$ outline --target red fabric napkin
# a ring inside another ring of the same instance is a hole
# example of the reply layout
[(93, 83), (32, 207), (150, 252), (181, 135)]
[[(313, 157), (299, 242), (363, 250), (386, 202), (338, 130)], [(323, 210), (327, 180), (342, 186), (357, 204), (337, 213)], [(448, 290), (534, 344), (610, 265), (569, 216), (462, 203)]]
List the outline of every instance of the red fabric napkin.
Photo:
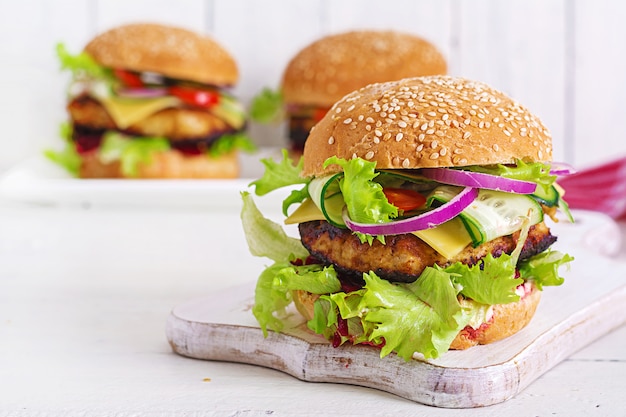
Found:
[(580, 171), (576, 173), (559, 179), (558, 184), (565, 189), (564, 199), (571, 208), (599, 211), (604, 213), (615, 219), (626, 220), (626, 156), (616, 160)]

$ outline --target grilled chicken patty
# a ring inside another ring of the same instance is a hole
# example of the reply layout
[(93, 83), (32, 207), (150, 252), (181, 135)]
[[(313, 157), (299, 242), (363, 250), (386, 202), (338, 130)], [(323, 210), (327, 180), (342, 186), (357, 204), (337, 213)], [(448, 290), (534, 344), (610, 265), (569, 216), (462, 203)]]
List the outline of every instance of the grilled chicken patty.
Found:
[[(155, 113), (123, 130), (127, 133), (139, 136), (147, 136), (166, 137), (171, 141), (180, 141), (200, 139), (234, 131), (226, 122), (210, 112), (197, 109), (181, 107), (183, 108), (166, 108)], [(67, 108), (71, 118), (75, 124), (94, 130), (119, 130), (114, 121), (103, 106), (97, 101), (87, 96), (79, 96), (68, 104)]]
[[(375, 240), (371, 246), (367, 243), (361, 243), (358, 237), (349, 230), (337, 228), (324, 221), (312, 221), (299, 224), (299, 231), (303, 245), (309, 250), (310, 254), (320, 262), (327, 265), (333, 264), (339, 273), (353, 279), (361, 279), (363, 273), (373, 271), (380, 277), (393, 282), (414, 282), (426, 267), (436, 264), (443, 267), (459, 262), (472, 266), (489, 253), (497, 257), (504, 253), (510, 254), (515, 249), (520, 232), (498, 238), (474, 248), (471, 244), (452, 259), (445, 258), (416, 236), (412, 234), (385, 236), (385, 244)], [(556, 241), (546, 224), (542, 222), (531, 227), (520, 255), (520, 260), (528, 258), (545, 250)]]

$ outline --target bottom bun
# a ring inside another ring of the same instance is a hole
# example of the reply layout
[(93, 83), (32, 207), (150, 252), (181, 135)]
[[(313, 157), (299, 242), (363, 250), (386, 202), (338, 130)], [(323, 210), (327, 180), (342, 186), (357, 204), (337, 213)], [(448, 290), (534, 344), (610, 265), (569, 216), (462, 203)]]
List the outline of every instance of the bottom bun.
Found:
[(138, 176), (128, 177), (122, 173), (119, 161), (108, 163), (101, 162), (95, 152), (84, 155), (79, 172), (79, 178), (122, 178), (145, 179), (226, 179), (237, 178), (240, 170), (238, 156), (236, 151), (214, 158), (202, 155), (187, 156), (175, 150), (153, 154), (150, 164), (140, 164), (138, 168)]
[[(492, 319), (487, 323), (483, 323), (477, 330), (468, 326), (457, 335), (450, 346), (451, 350), (463, 350), (479, 344), (488, 344), (508, 337), (518, 332), (528, 324), (534, 315), (541, 298), (541, 292), (533, 284), (530, 289), (518, 302), (494, 305)], [(298, 311), (307, 321), (313, 318), (315, 302), (320, 296), (305, 291), (297, 290), (292, 292), (294, 303)]]

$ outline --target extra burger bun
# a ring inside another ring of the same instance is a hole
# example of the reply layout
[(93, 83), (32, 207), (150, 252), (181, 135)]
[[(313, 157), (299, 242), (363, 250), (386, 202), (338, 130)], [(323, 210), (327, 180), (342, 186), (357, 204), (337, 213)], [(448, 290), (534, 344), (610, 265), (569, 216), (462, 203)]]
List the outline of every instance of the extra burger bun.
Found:
[(157, 24), (142, 24), (119, 26), (100, 34), (87, 44), (84, 51), (105, 67), (117, 68), (141, 72), (154, 72), (173, 78), (220, 86), (232, 86), (238, 81), (238, 70), (235, 60), (222, 46), (210, 38), (185, 29)]
[[(492, 319), (475, 330), (467, 327), (458, 334), (451, 344), (450, 349), (457, 350), (463, 350), (479, 344), (488, 344), (508, 337), (518, 332), (528, 324), (534, 315), (541, 297), (541, 292), (533, 284), (531, 288), (518, 302), (494, 305)], [(300, 290), (292, 291), (295, 306), (300, 314), (307, 320), (313, 319), (314, 303), (319, 296)]]
[(409, 34), (390, 31), (354, 31), (328, 36), (320, 39), (301, 50), (288, 64), (283, 75), (282, 84), (282, 92), (286, 102), (294, 104), (314, 105), (328, 108), (346, 94), (366, 85), (379, 82), (417, 76), (447, 73), (447, 64), (442, 55), (433, 44), (419, 37)]
[[(205, 155), (186, 156), (176, 150), (152, 154), (151, 164), (139, 164), (138, 175), (130, 178), (135, 179), (230, 179), (238, 177), (240, 168), (237, 153), (233, 152), (214, 158), (210, 158)], [(102, 163), (96, 153), (84, 154), (79, 173), (80, 178), (126, 178), (122, 172), (119, 161), (108, 163)]]
[(332, 156), (348, 159), (358, 157), (377, 162), (377, 169), (411, 169), (429, 167), (446, 167), (514, 163), (516, 158), (528, 162), (547, 162), (552, 160), (552, 141), (550, 133), (541, 121), (526, 108), (504, 94), (481, 82), (441, 75), (437, 76), (418, 77), (370, 85), (347, 95), (337, 102), (327, 114), (311, 131), (304, 148), (304, 176), (317, 176), (339, 170), (337, 166), (323, 167), (324, 160)]

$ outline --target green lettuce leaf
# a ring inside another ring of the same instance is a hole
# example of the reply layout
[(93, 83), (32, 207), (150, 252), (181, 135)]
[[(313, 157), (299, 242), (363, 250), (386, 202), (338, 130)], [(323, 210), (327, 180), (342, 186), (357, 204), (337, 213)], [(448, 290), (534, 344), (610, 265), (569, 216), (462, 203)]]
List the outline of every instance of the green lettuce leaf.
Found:
[(283, 187), (299, 184), (307, 184), (311, 180), (300, 176), (304, 164), (301, 158), (297, 166), (289, 156), (287, 150), (283, 148), (282, 153), (283, 158), (279, 163), (271, 158), (265, 158), (260, 160), (266, 168), (262, 177), (250, 183), (250, 186), (255, 186), (255, 195), (262, 196), (270, 192)]
[(251, 119), (257, 122), (265, 124), (281, 122), (284, 117), (284, 99), (281, 91), (275, 91), (265, 87), (259, 94), (253, 97), (250, 110), (250, 115)]
[(257, 281), (255, 291), (255, 302), (252, 309), (252, 312), (259, 324), (266, 338), (268, 328), (277, 332), (281, 332), (284, 327), (283, 321), (279, 316), (284, 313), (286, 307), (293, 301), (290, 292), (275, 287), (273, 283), (276, 274), (285, 268), (291, 267), (289, 262), (277, 263), (267, 268), (262, 272)]
[[(362, 334), (351, 334), (353, 344), (364, 341), (381, 346), (381, 358), (393, 351), (406, 360), (410, 360), (415, 352), (420, 352), (427, 358), (435, 358), (449, 349), (451, 343), (458, 333), (470, 321), (471, 313), (462, 309), (457, 298), (457, 292), (451, 283), (449, 275), (443, 271), (430, 268), (422, 277), (412, 284), (393, 284), (377, 277), (374, 273), (364, 274), (365, 286), (360, 290), (349, 293), (340, 292), (321, 297), (321, 302), (328, 301), (330, 306), (328, 314), (325, 308), (316, 307), (315, 316), (308, 326), (318, 332), (326, 327), (336, 330), (336, 312), (349, 321), (348, 325), (355, 319), (360, 320), (360, 326), (349, 327), (350, 331), (361, 329)], [(428, 301), (438, 304), (436, 308), (429, 305)]]
[(548, 191), (548, 188), (553, 184), (557, 177), (557, 176), (550, 174), (550, 165), (538, 162), (534, 163), (526, 163), (521, 160), (516, 160), (516, 166), (506, 166), (501, 164), (486, 166), (470, 166), (462, 168), (475, 172), (481, 172), (513, 179), (534, 182), (543, 187)]
[(240, 215), (248, 246), (252, 255), (260, 257), (266, 257), (277, 262), (286, 262), (290, 256), (302, 259), (306, 258), (309, 254), (302, 244), (299, 239), (287, 236), (283, 228), (278, 224), (264, 217), (257, 207), (250, 193), (245, 191), (241, 193), (243, 204)]
[(114, 79), (112, 71), (98, 64), (91, 56), (84, 52), (74, 55), (70, 54), (63, 43), (58, 43), (56, 46), (56, 50), (57, 56), (61, 64), (61, 69), (71, 71), (76, 77), (85, 76), (96, 78), (112, 80)]
[(78, 177), (82, 158), (77, 151), (74, 143), (72, 139), (72, 126), (67, 122), (65, 122), (60, 125), (60, 136), (64, 141), (64, 146), (62, 150), (58, 151), (49, 149), (44, 151), (44, 156), (51, 161), (63, 168), (74, 177)]
[(347, 160), (333, 156), (325, 161), (324, 166), (336, 164), (343, 168), (344, 174), (339, 183), (350, 218), (355, 222), (366, 223), (381, 223), (388, 222), (393, 218), (397, 217), (398, 211), (396, 207), (389, 203), (382, 190), (382, 186), (372, 180), (379, 174), (375, 171), (376, 163), (367, 161), (361, 158), (356, 158)]
[(524, 279), (533, 281), (540, 291), (544, 286), (559, 286), (564, 282), (564, 278), (560, 276), (558, 270), (560, 266), (564, 265), (569, 266), (569, 263), (575, 259), (571, 256), (558, 251), (550, 249), (521, 262), (520, 261), (519, 268), (520, 274)]
[(151, 138), (145, 137), (128, 139), (130, 138), (115, 132), (107, 132), (104, 136), (98, 152), (99, 159), (104, 163), (108, 163), (119, 160), (121, 163), (121, 170), (124, 175), (130, 177), (134, 177), (138, 175), (139, 164), (151, 164), (153, 153), (166, 151), (170, 149), (169, 142), (164, 138)]
[(235, 150), (240, 150), (249, 153), (254, 152), (257, 148), (251, 138), (243, 132), (236, 132), (238, 133), (226, 134), (221, 136), (213, 142), (211, 144), (207, 151), (207, 155), (212, 158), (215, 158), (229, 153)]
[(455, 283), (461, 286), (461, 294), (479, 303), (490, 305), (497, 304), (503, 304), (518, 301), (520, 296), (515, 293), (516, 287), (523, 283), (523, 278), (515, 278), (515, 265), (509, 254), (503, 254), (496, 258), (490, 253), (479, 263), (470, 267), (464, 264), (458, 262), (446, 268), (445, 271), (451, 274)]

